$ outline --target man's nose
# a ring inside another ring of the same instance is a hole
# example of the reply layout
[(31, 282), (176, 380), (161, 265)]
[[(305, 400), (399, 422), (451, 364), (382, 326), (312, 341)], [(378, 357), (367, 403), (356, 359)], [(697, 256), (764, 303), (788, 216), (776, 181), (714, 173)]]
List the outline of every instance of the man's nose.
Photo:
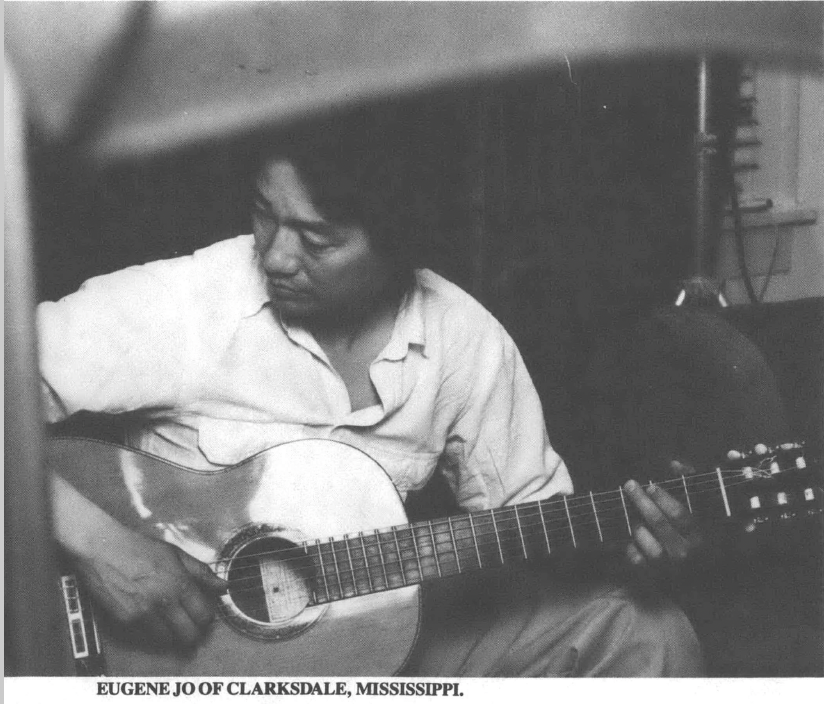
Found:
[(300, 241), (299, 236), (293, 229), (282, 226), (267, 239), (267, 244), (261, 254), (264, 269), (270, 277), (284, 277), (296, 275), (300, 268)]

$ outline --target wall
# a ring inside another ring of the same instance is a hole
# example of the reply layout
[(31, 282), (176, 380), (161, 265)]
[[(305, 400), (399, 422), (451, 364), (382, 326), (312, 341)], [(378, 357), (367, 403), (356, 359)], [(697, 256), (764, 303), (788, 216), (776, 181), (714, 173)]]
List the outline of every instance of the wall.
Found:
[[(775, 225), (749, 230), (745, 237), (748, 260), (755, 271), (763, 274), (752, 277), (755, 292), (760, 293), (765, 283), (765, 275), (771, 259), (776, 236), (780, 237), (777, 259), (779, 271), (773, 274), (765, 292), (763, 301), (774, 302), (824, 296), (824, 131), (824, 76), (807, 74), (799, 78), (788, 74), (773, 73), (766, 76), (759, 87), (759, 101), (761, 101), (761, 87), (765, 87), (766, 114), (758, 114), (764, 133), (765, 149), (761, 156), (763, 162), (760, 176), (763, 184), (768, 181), (778, 209), (799, 213), (805, 220), (815, 216), (815, 223), (800, 225)], [(720, 275), (727, 279), (725, 290), (729, 301), (734, 304), (744, 304), (749, 302), (742, 279), (738, 275), (729, 237), (726, 260), (722, 263)], [(794, 111), (797, 116), (797, 131), (793, 129), (792, 120)], [(771, 146), (766, 141), (779, 137)]]

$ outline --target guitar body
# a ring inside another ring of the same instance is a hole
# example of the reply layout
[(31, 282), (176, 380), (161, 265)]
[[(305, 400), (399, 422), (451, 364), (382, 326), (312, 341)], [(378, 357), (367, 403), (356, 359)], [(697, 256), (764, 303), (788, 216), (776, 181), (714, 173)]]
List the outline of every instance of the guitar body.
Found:
[[(61, 582), (75, 662), (80, 674), (100, 673), (101, 651), (107, 674), (119, 676), (381, 676), (399, 672), (410, 654), (420, 623), (420, 582), (561, 554), (568, 549), (624, 549), (633, 521), (622, 489), (572, 496), (561, 496), (407, 525), (402, 501), (384, 471), (370, 457), (350, 446), (329, 440), (302, 440), (275, 446), (234, 466), (216, 472), (191, 470), (138, 451), (96, 441), (62, 438), (51, 443), (48, 464), (97, 505), (131, 529), (177, 546), (213, 568), (228, 584), (214, 626), (193, 653), (158, 650), (97, 619), (81, 604), (88, 600), (72, 575), (65, 575)], [(819, 522), (824, 513), (819, 470), (807, 466), (802, 444), (788, 443), (772, 448), (758, 444), (752, 452), (730, 451), (726, 468), (658, 482), (681, 501), (693, 517), (740, 527), (746, 532), (802, 520)]]
[[(82, 493), (129, 528), (179, 547), (205, 563), (216, 564), (216, 571), (233, 585), (221, 599), (220, 613), (207, 637), (191, 655), (161, 650), (120, 638), (115, 627), (99, 625), (107, 674), (117, 676), (364, 676), (393, 674), (404, 665), (417, 635), (420, 612), (419, 586), (413, 585), (326, 602), (322, 593), (326, 576), (310, 578), (312, 567), (303, 547), (317, 541), (407, 523), (403, 504), (388, 476), (371, 458), (351, 446), (327, 440), (302, 440), (277, 446), (218, 472), (195, 471), (128, 448), (90, 440), (61, 438), (50, 444), (49, 465)], [(254, 585), (246, 579), (254, 571)]]

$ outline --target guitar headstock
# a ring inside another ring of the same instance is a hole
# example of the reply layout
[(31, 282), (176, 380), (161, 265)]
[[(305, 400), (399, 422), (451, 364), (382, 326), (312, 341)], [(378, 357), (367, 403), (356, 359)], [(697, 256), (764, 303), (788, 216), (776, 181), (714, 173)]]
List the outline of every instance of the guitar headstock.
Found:
[(748, 451), (732, 450), (727, 454), (727, 461), (722, 471), (727, 492), (730, 498), (730, 508), (732, 517), (742, 521), (746, 532), (753, 532), (766, 524), (779, 525), (801, 520), (820, 519), (824, 513), (824, 503), (820, 467), (807, 461), (804, 443), (791, 442), (773, 446), (758, 444)]

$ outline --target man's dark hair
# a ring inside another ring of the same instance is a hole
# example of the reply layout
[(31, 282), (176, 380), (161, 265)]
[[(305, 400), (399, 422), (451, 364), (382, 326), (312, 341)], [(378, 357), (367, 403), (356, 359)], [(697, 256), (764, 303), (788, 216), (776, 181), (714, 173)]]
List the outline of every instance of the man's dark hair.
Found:
[(366, 107), (329, 117), (283, 136), (274, 147), (262, 152), (264, 160), (281, 157), (291, 160), (308, 188), (315, 207), (331, 222), (359, 225), (363, 227), (376, 251), (389, 258), (402, 276), (411, 276), (413, 268), (424, 265), (424, 247), (436, 226), (439, 210), (439, 176), (437, 165), (425, 156), (426, 150), (421, 148), (421, 141), (426, 139), (426, 130), (398, 105), (380, 105)]

